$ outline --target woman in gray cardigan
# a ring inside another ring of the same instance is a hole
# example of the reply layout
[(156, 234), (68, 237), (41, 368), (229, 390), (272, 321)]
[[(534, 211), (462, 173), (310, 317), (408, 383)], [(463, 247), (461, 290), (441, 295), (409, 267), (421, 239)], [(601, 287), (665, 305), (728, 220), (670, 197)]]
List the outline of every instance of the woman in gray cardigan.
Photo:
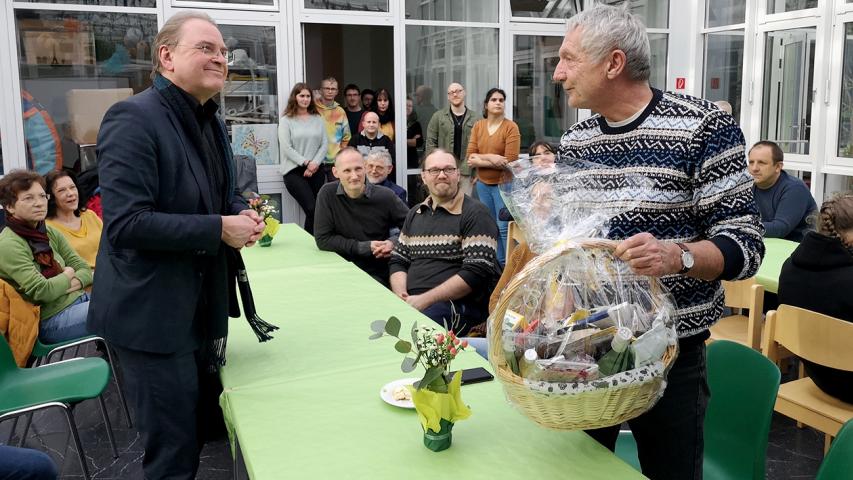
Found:
[(278, 128), (281, 164), (281, 172), (284, 176), (284, 182), (287, 190), (305, 212), (304, 230), (313, 235), (314, 212), (317, 195), (325, 180), (324, 175), (320, 168), (327, 150), (327, 139), (324, 122), (313, 101), (310, 87), (305, 83), (300, 82), (294, 86), (289, 96), (288, 102)]

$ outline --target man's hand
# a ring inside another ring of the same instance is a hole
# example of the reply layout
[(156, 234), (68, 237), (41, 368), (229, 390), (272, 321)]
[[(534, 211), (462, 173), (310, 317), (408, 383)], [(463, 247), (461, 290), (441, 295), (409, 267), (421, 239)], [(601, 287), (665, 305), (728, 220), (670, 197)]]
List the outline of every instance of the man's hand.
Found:
[(681, 257), (681, 250), (676, 244), (669, 242), (662, 242), (649, 233), (645, 232), (633, 236), (619, 243), (614, 252), (614, 256), (626, 262), (636, 274), (658, 277), (679, 272), (682, 268)]
[(256, 211), (252, 209), (245, 209), (238, 214), (247, 216), (253, 219), (257, 224), (260, 229), (255, 237), (245, 244), (246, 247), (252, 247), (255, 243), (262, 235), (262, 233), (266, 225), (264, 221)]
[(393, 242), (389, 240), (383, 241), (371, 241), (370, 244), (371, 252), (375, 258), (388, 258), (393, 250), (394, 246)]
[(70, 282), (70, 286), (66, 291), (66, 293), (69, 293), (83, 289), (81, 281), (76, 277), (73, 277)]
[(422, 311), (429, 307), (434, 302), (431, 302), (422, 294), (418, 295), (408, 295), (404, 300), (411, 306), (415, 308), (420, 311)]
[(254, 218), (251, 214), (247, 213), (250, 210), (244, 210), (238, 215), (222, 216), (222, 225), (221, 240), (233, 248), (241, 248), (247, 245), (252, 244), (259, 239), (264, 228), (264, 224), (262, 220), (258, 223), (259, 216), (253, 210)]

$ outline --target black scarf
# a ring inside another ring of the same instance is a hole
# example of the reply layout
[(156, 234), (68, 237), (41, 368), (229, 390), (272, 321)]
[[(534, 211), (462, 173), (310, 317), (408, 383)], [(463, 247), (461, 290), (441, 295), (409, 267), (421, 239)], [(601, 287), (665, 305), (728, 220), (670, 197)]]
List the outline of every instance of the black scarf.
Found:
[[(234, 183), (234, 174), (230, 162), (230, 146), (226, 133), (215, 113), (219, 108), (212, 99), (202, 105), (162, 75), (156, 75), (154, 86), (167, 101), (179, 119), (184, 130), (192, 139), (204, 163), (214, 209), (224, 215), (228, 214), (229, 201)], [(234, 281), (236, 277), (247, 321), (261, 343), (273, 338), (269, 333), (279, 328), (264, 321), (257, 315), (244, 264), (239, 250), (223, 245), (226, 253), (229, 304), (228, 315), (211, 312), (202, 304), (203, 313), (209, 320), (201, 325), (203, 357), (209, 371), (215, 371), (225, 364), (225, 355), (227, 340), (228, 316), (240, 317), (240, 309), (237, 302)]]

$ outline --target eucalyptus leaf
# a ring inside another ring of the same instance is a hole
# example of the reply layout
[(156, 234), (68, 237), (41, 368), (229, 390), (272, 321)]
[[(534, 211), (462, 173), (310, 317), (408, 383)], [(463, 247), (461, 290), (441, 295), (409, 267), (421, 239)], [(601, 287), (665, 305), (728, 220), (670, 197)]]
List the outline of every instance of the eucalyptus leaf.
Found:
[(380, 331), (381, 332), (375, 332), (371, 335), (369, 336), (369, 340), (372, 340), (380, 338), (384, 335), (384, 332)]
[(399, 336), (401, 326), (401, 322), (397, 317), (391, 316), (387, 321), (385, 325), (385, 332), (392, 336), (397, 337)]
[(386, 322), (385, 320), (376, 320), (371, 323), (370, 327), (373, 332), (384, 332), (385, 328)]
[(407, 373), (408, 373), (414, 370), (416, 365), (416, 360), (409, 357), (405, 357), (402, 362), (401, 367), (402, 372)]
[(443, 368), (435, 367), (429, 367), (426, 372), (418, 387), (418, 391), (419, 390), (426, 387), (430, 384), (436, 379), (443, 374), (444, 370)]
[(406, 341), (402, 340), (398, 340), (395, 345), (395, 349), (399, 352), (405, 354), (411, 352), (412, 348), (412, 344)]

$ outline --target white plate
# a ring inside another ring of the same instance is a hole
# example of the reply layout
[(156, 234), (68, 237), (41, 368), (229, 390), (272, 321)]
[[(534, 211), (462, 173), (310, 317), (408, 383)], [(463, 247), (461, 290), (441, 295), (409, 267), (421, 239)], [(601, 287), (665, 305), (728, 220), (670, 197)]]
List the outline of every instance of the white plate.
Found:
[(380, 391), (380, 396), (382, 400), (391, 405), (403, 408), (413, 409), (414, 407), (412, 400), (395, 400), (393, 397), (393, 393), (396, 388), (400, 386), (411, 385), (420, 380), (420, 378), (407, 378), (394, 381), (384, 385)]

